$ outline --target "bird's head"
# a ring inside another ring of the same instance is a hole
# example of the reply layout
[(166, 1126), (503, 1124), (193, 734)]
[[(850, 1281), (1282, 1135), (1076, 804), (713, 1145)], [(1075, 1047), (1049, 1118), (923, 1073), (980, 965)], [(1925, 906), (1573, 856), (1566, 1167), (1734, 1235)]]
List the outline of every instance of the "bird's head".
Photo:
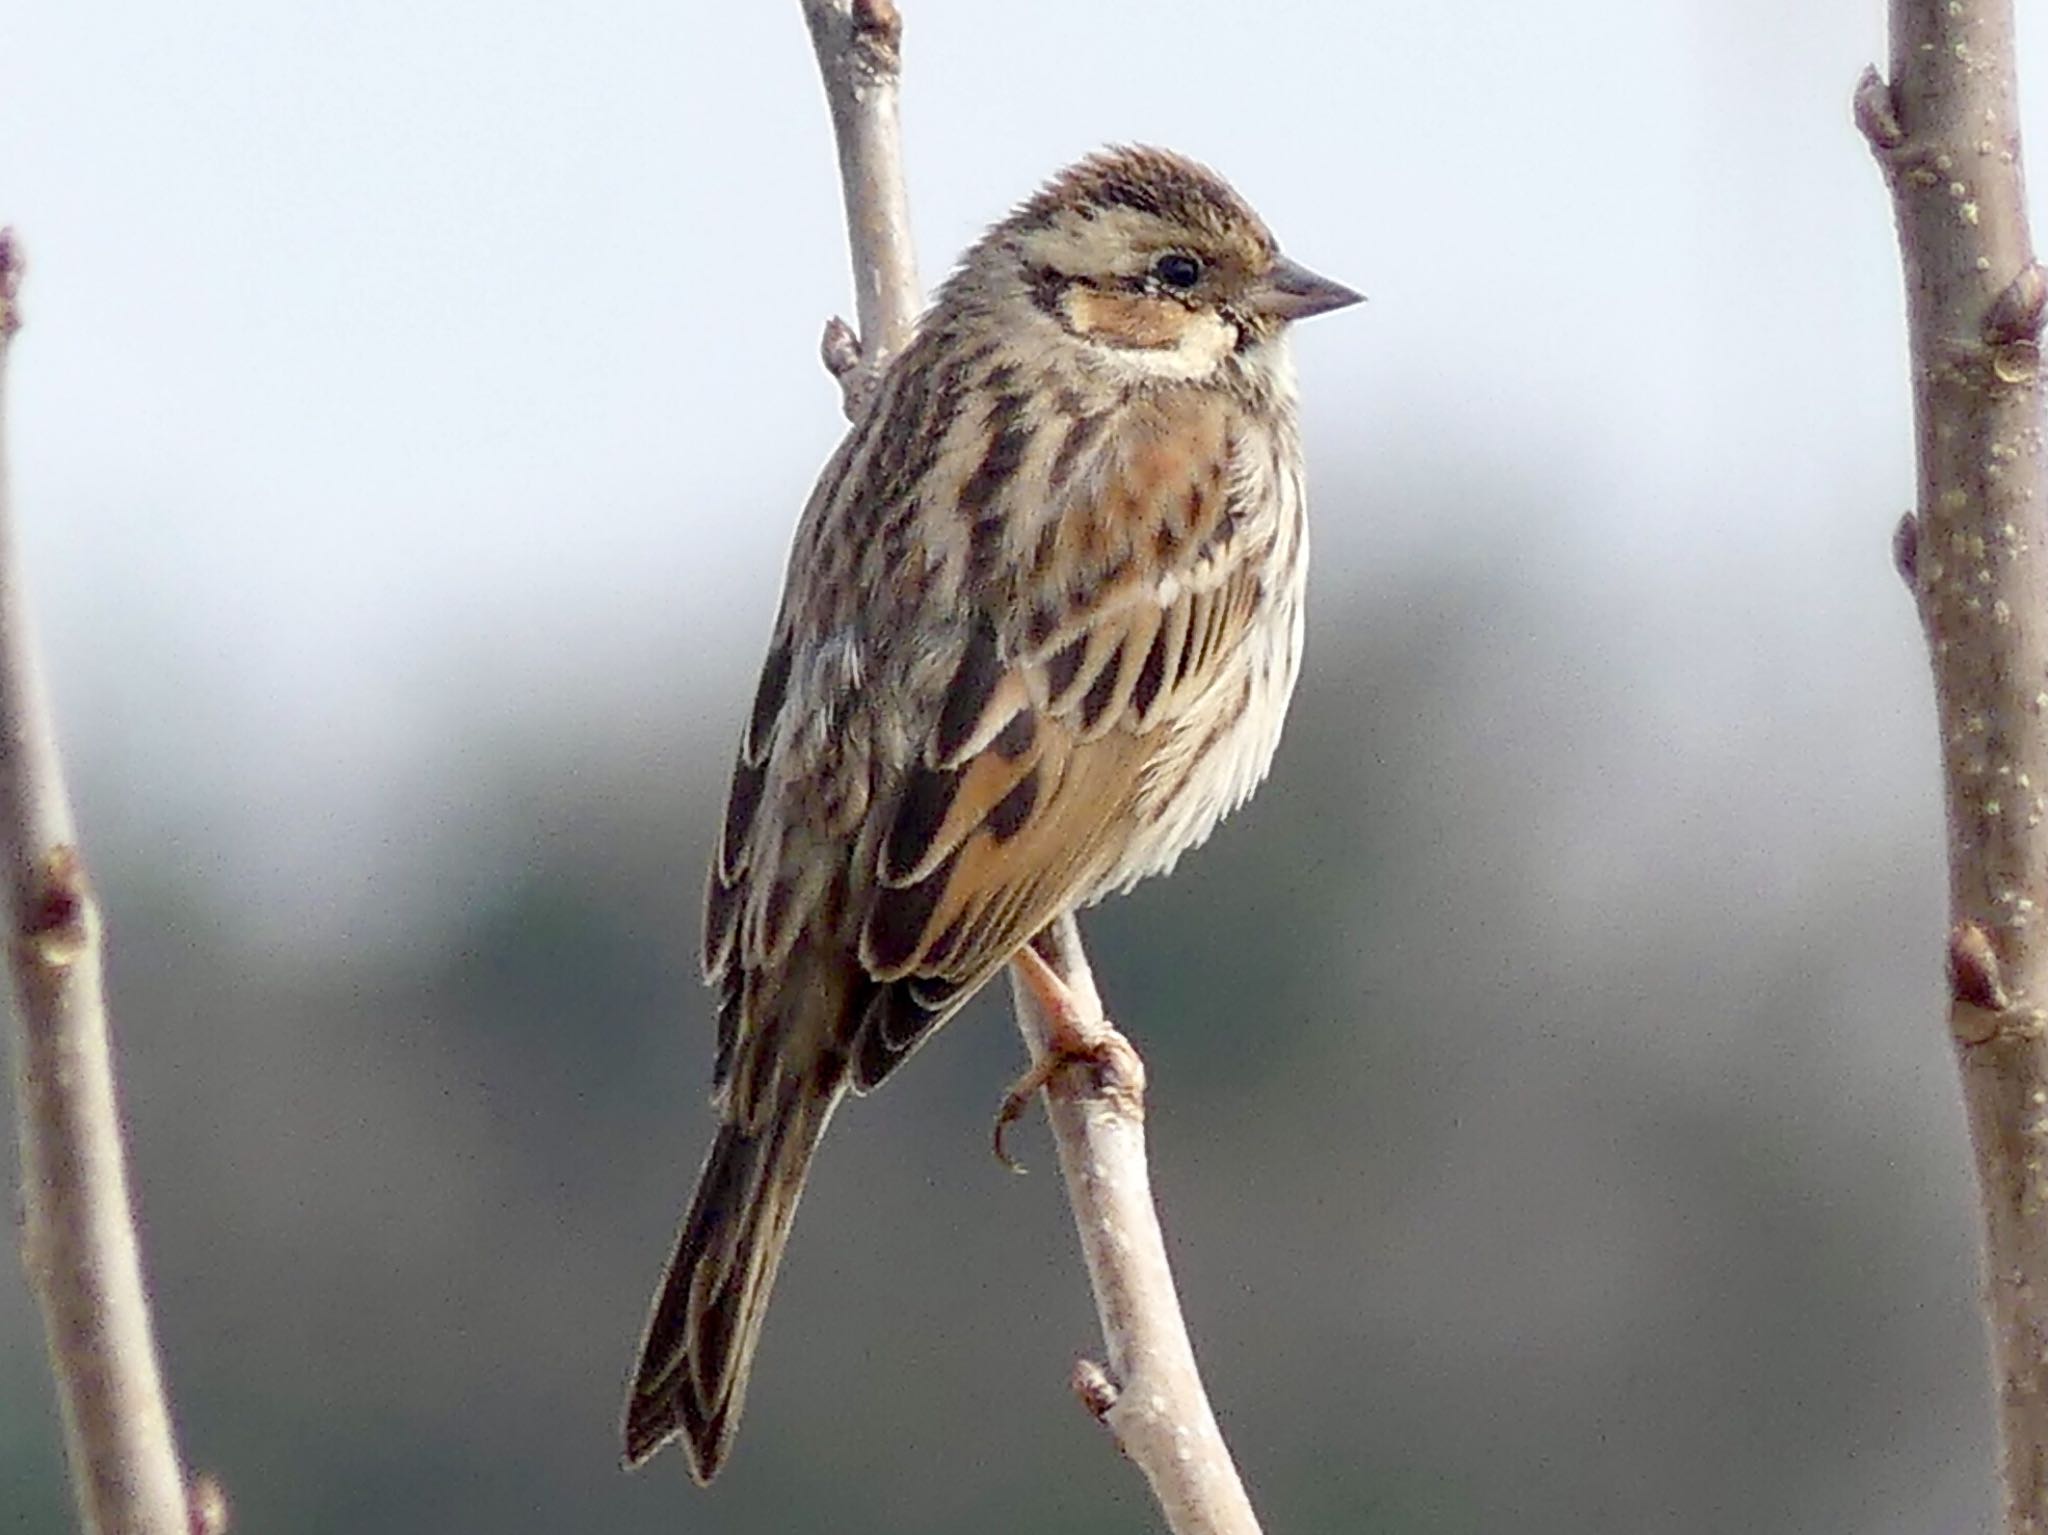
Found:
[(1159, 379), (1198, 381), (1280, 336), (1289, 322), (1356, 303), (1362, 296), (1283, 257), (1260, 217), (1219, 177), (1193, 162), (1158, 148), (1107, 149), (1067, 168), (999, 224), (968, 254), (957, 282), (1002, 308), (1029, 306), (1041, 327), (1049, 322), (1085, 349), (1121, 370)]

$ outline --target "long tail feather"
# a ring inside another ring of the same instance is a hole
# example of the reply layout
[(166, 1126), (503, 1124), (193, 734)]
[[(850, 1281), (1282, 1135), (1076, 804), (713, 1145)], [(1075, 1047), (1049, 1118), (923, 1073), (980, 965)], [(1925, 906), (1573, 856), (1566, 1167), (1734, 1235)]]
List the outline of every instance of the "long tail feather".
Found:
[(843, 1079), (823, 1081), (788, 1080), (769, 1120), (752, 1133), (731, 1122), (721, 1127), (710, 1150), (645, 1334), (624, 1421), (625, 1463), (636, 1467), (674, 1437), (684, 1439), (694, 1479), (702, 1485), (714, 1477), (730, 1449), (769, 1296), (814, 1151), (844, 1090)]

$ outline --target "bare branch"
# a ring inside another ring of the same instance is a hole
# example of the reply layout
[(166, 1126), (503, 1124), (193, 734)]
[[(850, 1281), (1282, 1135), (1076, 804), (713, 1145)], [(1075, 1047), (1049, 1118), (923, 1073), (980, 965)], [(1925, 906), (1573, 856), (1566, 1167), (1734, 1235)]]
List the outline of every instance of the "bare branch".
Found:
[(903, 22), (893, 0), (802, 0), (828, 99), (840, 166), (857, 307), (858, 338), (844, 335), (844, 321), (835, 321), (840, 336), (829, 330), (824, 347), (828, 369), (841, 381), (848, 417), (858, 414), (887, 360), (908, 341), (921, 304), (909, 223), (898, 111)]
[[(98, 912), (84, 875), (27, 613), (12, 523), (4, 434), (0, 434), (0, 841), (10, 938), (8, 964), (14, 987), (16, 1116), (24, 1190), (26, 1267), (44, 1317), (48, 1349), (59, 1392), (74, 1488), (84, 1527), (95, 1535), (184, 1535), (189, 1527), (187, 1501), (158, 1368), (128, 1190), (102, 986)], [(0, 428), (4, 428), (7, 359), (19, 321), (20, 251), (11, 231), (0, 231)]]
[[(1184, 1323), (1150, 1189), (1143, 1125), (1142, 1068), (1134, 1052), (1108, 1027), (1073, 917), (1067, 915), (1034, 942), (1095, 1032), (1109, 1034), (1127, 1070), (1064, 1068), (1050, 1075), (1043, 1093), (1102, 1325), (1109, 1367), (1082, 1360), (1073, 1373), (1074, 1392), (1145, 1474), (1174, 1535), (1259, 1535), (1257, 1522), (1207, 1401)], [(887, 358), (907, 342), (917, 310), (918, 290), (904, 187), (897, 110), (902, 22), (892, 0), (802, 0), (828, 94), (839, 152), (862, 335), (857, 340), (840, 320), (828, 324), (820, 349), (826, 368), (842, 381), (849, 417), (861, 409)], [(1017, 1024), (1035, 1060), (1049, 1049), (1051, 1022), (1012, 968)]]
[(2048, 862), (2048, 514), (2039, 342), (2048, 285), (2035, 261), (2025, 218), (2011, 0), (1891, 0), (1891, 81), (1867, 70), (1855, 94), (1855, 117), (1883, 168), (1892, 194), (1905, 275), (1918, 455), (1918, 513), (1895, 534), (1895, 557), (1913, 589), (1931, 651), (1943, 752), (1950, 873), (1950, 1032), (1959, 1060), (1983, 1207), (1987, 1305), (1999, 1408), (2007, 1526), (2014, 1533), (2048, 1527), (2048, 1185), (2042, 1169), (2048, 1113)]
[[(1092, 1285), (1108, 1354), (1107, 1368), (1084, 1360), (1074, 1369), (1074, 1391), (1146, 1477), (1174, 1535), (1258, 1535), (1259, 1525), (1209, 1405), (1186, 1328), (1149, 1185), (1141, 1080), (1076, 1064), (1065, 1068), (1046, 1085), (1047, 1113)], [(1072, 915), (1063, 917), (1035, 943), (1093, 1032), (1109, 1027)], [(1014, 966), (1011, 983), (1019, 1026), (1036, 1059), (1051, 1049), (1052, 1023)]]

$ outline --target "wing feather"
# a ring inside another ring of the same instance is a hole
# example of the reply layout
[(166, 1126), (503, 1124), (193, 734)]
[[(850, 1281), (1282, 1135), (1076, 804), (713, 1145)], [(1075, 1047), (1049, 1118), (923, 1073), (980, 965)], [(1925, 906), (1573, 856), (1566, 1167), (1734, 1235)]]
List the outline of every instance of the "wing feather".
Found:
[[(1053, 916), (1093, 894), (1116, 870), (1128, 839), (1143, 822), (1156, 769), (1173, 757), (1174, 729), (1243, 634), (1259, 601), (1257, 562), (1198, 522), (1178, 535), (1183, 568), (1098, 584), (1088, 604), (1046, 624), (1044, 597), (1013, 603), (1026, 623), (970, 642), (969, 654), (1006, 658), (1004, 678), (975, 690), (980, 711), (969, 725), (964, 707), (947, 714), (955, 729), (912, 769), (877, 857), (874, 891), (862, 935), (861, 962), (879, 981), (923, 983), (909, 998), (896, 986), (863, 1027), (855, 1052), (857, 1081), (871, 1087)], [(1137, 496), (1112, 484), (1102, 495), (1125, 506), (1173, 504), (1191, 518), (1201, 513), (1203, 483), (1184, 494)], [(1207, 517), (1211, 525), (1227, 520), (1220, 504)]]
[[(721, 1017), (721, 1060), (729, 1063), (762, 1003), (748, 976), (794, 962), (795, 947), (828, 925), (869, 982), (841, 1041), (862, 1089), (878, 1083), (1046, 922), (1099, 890), (1118, 868), (1186, 719), (1257, 607), (1257, 560), (1248, 557), (1230, 501), (1236, 477), (1215, 472), (1216, 453), (1232, 440), (1225, 407), (1203, 398), (1201, 422), (1159, 421), (1153, 434), (1103, 433), (1090, 464), (1069, 475), (1064, 505), (993, 525), (1011, 539), (996, 589), (971, 592), (977, 607), (946, 651), (905, 652), (893, 665), (937, 670), (921, 696), (905, 676), (870, 677), (832, 722), (813, 769), (829, 765), (834, 783), (806, 782), (782, 761), (788, 738), (819, 730), (815, 706), (790, 679), (808, 676), (815, 656), (787, 637), (771, 651), (740, 754), (706, 903), (705, 967), (728, 991)], [(824, 807), (856, 799), (867, 808), (858, 839), (847, 839)], [(910, 756), (893, 768), (876, 742), (905, 740)], [(929, 697), (924, 723), (901, 717), (907, 699)], [(978, 551), (993, 537), (985, 509), (973, 527)]]

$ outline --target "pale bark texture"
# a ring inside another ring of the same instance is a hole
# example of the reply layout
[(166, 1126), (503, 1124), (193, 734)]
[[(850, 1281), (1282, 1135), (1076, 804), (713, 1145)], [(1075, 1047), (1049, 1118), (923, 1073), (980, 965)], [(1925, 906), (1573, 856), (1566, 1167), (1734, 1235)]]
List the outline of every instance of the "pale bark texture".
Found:
[(15, 1113), (22, 1168), (25, 1264), (41, 1312), (62, 1414), (69, 1466), (83, 1527), (94, 1535), (183, 1535), (191, 1521), (160, 1375), (127, 1181), (102, 981), (99, 914), (84, 874), (28, 616), (14, 530), (4, 436), (7, 363), (19, 322), (20, 253), (11, 232), (0, 231), (0, 861), (4, 861), (9, 971), (13, 988)]
[[(1142, 1066), (1106, 1021), (1073, 917), (1067, 915), (1035, 943), (1062, 982), (1081, 1032), (1115, 1042), (1098, 1067), (1076, 1062), (1052, 1074), (1042, 1092), (1103, 1329), (1108, 1367), (1083, 1360), (1073, 1370), (1074, 1391), (1144, 1474), (1173, 1535), (1258, 1535), (1259, 1527), (1206, 1398), (1177, 1296), (1150, 1187), (1144, 1132)], [(826, 366), (841, 381), (849, 416), (857, 413), (883, 361), (907, 341), (920, 303), (905, 197), (897, 106), (903, 21), (892, 0), (802, 0), (820, 65), (838, 144), (858, 307), (859, 339), (838, 319), (827, 326), (822, 349)], [(1036, 1060), (1050, 1047), (1054, 1027), (1028, 986), (1012, 971), (1018, 1027)]]
[(1894, 551), (1917, 602), (1932, 658), (1945, 787), (1950, 884), (1950, 1032), (1957, 1054), (1984, 1213), (1986, 1305), (1996, 1386), (2007, 1530), (2048, 1531), (2048, 928), (2048, 496), (2045, 492), (2039, 342), (2048, 284), (2034, 258), (2026, 221), (2016, 94), (2014, 14), (2009, 0), (1892, 0), (1890, 80), (1868, 71), (1856, 93), (1856, 116), (1891, 186), (1905, 276), (1918, 465), (1917, 510), (1899, 525)]
[(801, 0), (823, 79), (834, 130), (849, 234), (858, 336), (848, 334), (842, 321), (828, 327), (824, 345), (825, 366), (842, 382), (850, 415), (871, 388), (886, 360), (907, 341), (921, 306), (909, 221), (898, 108), (901, 72), (902, 20), (893, 0)]
[[(1260, 1527), (1209, 1404), (1186, 1328), (1149, 1182), (1141, 1071), (1075, 1064), (1057, 1075), (1045, 1089), (1046, 1110), (1098, 1310), (1107, 1354), (1106, 1368), (1083, 1359), (1073, 1371), (1074, 1390), (1145, 1476), (1174, 1535), (1257, 1535)], [(1073, 916), (1065, 916), (1035, 946), (1066, 984), (1085, 1033), (1109, 1028)], [(1051, 1047), (1052, 1025), (1014, 968), (1012, 986), (1018, 1024), (1035, 1058)]]

